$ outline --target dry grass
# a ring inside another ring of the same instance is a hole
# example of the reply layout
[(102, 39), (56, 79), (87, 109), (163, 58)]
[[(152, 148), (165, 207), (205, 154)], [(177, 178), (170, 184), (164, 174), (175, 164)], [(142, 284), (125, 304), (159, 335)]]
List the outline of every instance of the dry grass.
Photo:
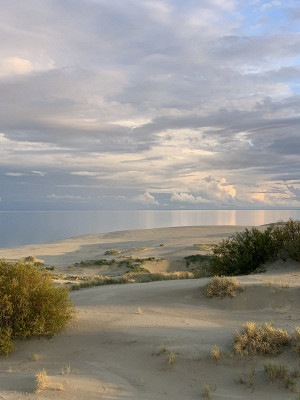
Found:
[(220, 359), (221, 359), (221, 355), (219, 347), (215, 345), (211, 351), (211, 356), (213, 360), (217, 363), (219, 363)]
[(253, 322), (248, 322), (243, 324), (242, 333), (236, 332), (234, 339), (235, 343), (234, 347), (237, 354), (241, 356), (241, 357), (251, 355), (262, 354), (266, 355), (267, 354), (276, 355), (281, 353), (285, 347), (290, 345), (291, 340), (288, 332), (282, 329), (275, 328), (270, 324), (266, 323), (259, 325)]
[(166, 360), (168, 365), (170, 368), (174, 365), (176, 360), (176, 356), (175, 352), (171, 351), (169, 351), (167, 355), (167, 360)]
[(35, 391), (36, 393), (40, 392), (45, 389), (47, 385), (48, 379), (47, 371), (44, 369), (43, 369), (39, 371), (38, 372), (35, 377), (36, 386)]
[(243, 291), (244, 289), (243, 285), (236, 278), (221, 276), (216, 276), (212, 278), (211, 278), (205, 289), (207, 298), (208, 297), (223, 297), (227, 296), (232, 297), (236, 297), (237, 293)]
[(298, 358), (299, 356), (300, 358), (300, 327), (296, 327), (298, 328), (295, 328), (294, 343), (294, 350)]
[(203, 397), (205, 397), (209, 399), (213, 398), (211, 396), (211, 392), (210, 385), (208, 383), (204, 383), (202, 387), (202, 391)]

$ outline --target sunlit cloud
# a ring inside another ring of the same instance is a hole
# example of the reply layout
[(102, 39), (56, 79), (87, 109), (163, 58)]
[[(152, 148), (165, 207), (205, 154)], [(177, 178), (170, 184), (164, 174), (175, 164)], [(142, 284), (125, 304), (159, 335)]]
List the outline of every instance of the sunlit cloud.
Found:
[(18, 208), (32, 201), (33, 193), (41, 208), (51, 207), (51, 203), (72, 205), (76, 202), (96, 207), (205, 208), (300, 207), (299, 178), (300, 163), (299, 159), (300, 99), (299, 84), (300, 64), (299, 7), (296, 2), (270, 1), (257, 0), (243, 3), (235, 0), (211, 0), (178, 2), (149, 0), (116, 0), (112, 2), (85, 0), (72, 4), (47, 1), (38, 3), (29, 0), (18, 5), (9, 4), (1, 11), (0, 112), (1, 122), (0, 145), (1, 207), (8, 207), (18, 197)]

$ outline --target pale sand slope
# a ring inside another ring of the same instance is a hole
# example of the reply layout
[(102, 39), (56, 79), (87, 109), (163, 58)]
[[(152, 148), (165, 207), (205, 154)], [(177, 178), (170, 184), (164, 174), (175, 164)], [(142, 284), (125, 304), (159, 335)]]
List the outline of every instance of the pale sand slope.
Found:
[[(46, 265), (55, 265), (59, 267), (64, 267), (86, 259), (101, 258), (110, 258), (103, 253), (110, 249), (115, 249), (119, 250), (126, 256), (132, 255), (136, 257), (144, 258), (153, 256), (157, 257), (161, 257), (171, 260), (182, 259), (185, 255), (196, 254), (198, 251), (197, 244), (212, 244), (217, 242), (222, 239), (232, 235), (236, 232), (243, 231), (247, 227), (239, 226), (197, 226), (193, 227), (187, 227), (165, 228), (124, 231), (86, 235), (43, 244), (22, 246), (9, 249), (5, 248), (0, 250), (0, 258), (13, 259), (17, 259), (24, 258), (31, 255), (44, 260)], [(166, 246), (159, 246), (164, 243)]]
[[(62, 332), (50, 340), (17, 341), (15, 351), (8, 358), (0, 357), (0, 399), (47, 399), (162, 400), (202, 399), (202, 383), (208, 382), (212, 389), (212, 399), (276, 399), (280, 400), (297, 399), (296, 394), (267, 383), (262, 364), (267, 361), (283, 361), (292, 369), (296, 366), (297, 360), (293, 352), (288, 350), (278, 357), (258, 357), (254, 360), (242, 360), (229, 354), (233, 349), (233, 334), (246, 321), (273, 321), (276, 327), (292, 330), (300, 323), (300, 268), (298, 262), (280, 262), (273, 264), (265, 274), (250, 275), (240, 278), (247, 289), (235, 299), (206, 299), (203, 288), (209, 279), (159, 282), (96, 287), (71, 293), (78, 312), (75, 320)], [(33, 393), (35, 373), (42, 368), (46, 368), (49, 378), (47, 386), (41, 393)], [(255, 369), (254, 391), (239, 383), (239, 376), (250, 371), (253, 364)], [(224, 354), (219, 365), (215, 364), (210, 355), (213, 345), (218, 345)], [(176, 354), (176, 359), (171, 369), (166, 362), (168, 350)], [(30, 361), (31, 353), (39, 353), (40, 361)], [(61, 374), (61, 369), (70, 366), (71, 374)], [(40, 253), (33, 254), (45, 259), (44, 254)], [(163, 342), (167, 351), (162, 352)], [(184, 246), (188, 245), (188, 234)], [(300, 389), (300, 378), (298, 378), (298, 389)], [(192, 245), (195, 237), (191, 238)]]

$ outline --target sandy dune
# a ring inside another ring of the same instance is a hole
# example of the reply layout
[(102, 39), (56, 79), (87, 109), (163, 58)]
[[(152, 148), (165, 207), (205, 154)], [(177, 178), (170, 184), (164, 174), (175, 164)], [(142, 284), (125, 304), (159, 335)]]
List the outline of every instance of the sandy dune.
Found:
[[(205, 297), (203, 288), (209, 279), (158, 282), (96, 287), (70, 293), (77, 308), (77, 318), (62, 332), (52, 339), (35, 339), (17, 342), (15, 351), (8, 358), (0, 357), (0, 399), (50, 399), (157, 400), (170, 399), (175, 400), (204, 398), (202, 392), (204, 382), (210, 385), (212, 399), (298, 399), (298, 395), (267, 381), (263, 368), (265, 361), (284, 361), (292, 371), (299, 361), (290, 349), (277, 358), (258, 357), (254, 359), (242, 360), (233, 355), (233, 334), (246, 321), (273, 321), (275, 326), (290, 330), (300, 325), (300, 269), (298, 263), (280, 261), (268, 266), (267, 273), (239, 277), (247, 289), (235, 299), (209, 299)], [(168, 254), (173, 261), (184, 254), (194, 254), (195, 244), (213, 243), (242, 227), (192, 227), (124, 232), (87, 236), (49, 244), (1, 251), (0, 256), (14, 259), (31, 254), (51, 264), (54, 259), (62, 266), (84, 259), (102, 255), (108, 248), (117, 248), (131, 253), (133, 248), (146, 247), (153, 250), (143, 250), (147, 254), (164, 257)], [(44, 367), (47, 371), (48, 379), (45, 390), (34, 394), (35, 374)], [(253, 381), (255, 388), (248, 388), (238, 381), (241, 375), (250, 373), (252, 366), (255, 370)], [(222, 350), (222, 358), (217, 366), (209, 354), (215, 344)], [(35, 353), (39, 355), (39, 361), (32, 361), (31, 356)], [(174, 364), (168, 363), (168, 357), (175, 358)], [(166, 246), (160, 247), (163, 242)]]

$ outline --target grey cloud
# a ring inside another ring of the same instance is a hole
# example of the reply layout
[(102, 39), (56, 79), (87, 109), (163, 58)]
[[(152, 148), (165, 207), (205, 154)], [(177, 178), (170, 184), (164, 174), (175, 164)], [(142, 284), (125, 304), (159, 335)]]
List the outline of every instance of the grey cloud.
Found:
[[(228, 185), (235, 184), (239, 187), (256, 188), (257, 182), (295, 179), (299, 178), (298, 144), (300, 96), (292, 92), (300, 71), (296, 62), (291, 61), (300, 54), (300, 33), (288, 29), (262, 35), (252, 35), (243, 24), (243, 16), (234, 1), (140, 2), (133, 0), (108, 2), (85, 0), (80, 2), (49, 0), (42, 2), (31, 0), (23, 4), (13, 1), (3, 11), (0, 29), (3, 38), (2, 49), (3, 57), (19, 57), (31, 63), (33, 70), (26, 75), (0, 76), (0, 146), (1, 162), (7, 169), (5, 179), (9, 180), (11, 173), (32, 174), (23, 178), (31, 181), (41, 178), (53, 185), (43, 196), (56, 192), (56, 185), (73, 185), (74, 190), (87, 179), (102, 187), (130, 188), (140, 193), (148, 193), (150, 187), (169, 188), (170, 193), (187, 194), (187, 199), (207, 197), (207, 191), (199, 189), (194, 194), (189, 186), (206, 176), (205, 184), (218, 181), (225, 176)], [(58, 196), (83, 196), (75, 193), (59, 193)], [(235, 204), (246, 204), (247, 200), (237, 198)], [(139, 196), (136, 192), (126, 197), (133, 198)]]

